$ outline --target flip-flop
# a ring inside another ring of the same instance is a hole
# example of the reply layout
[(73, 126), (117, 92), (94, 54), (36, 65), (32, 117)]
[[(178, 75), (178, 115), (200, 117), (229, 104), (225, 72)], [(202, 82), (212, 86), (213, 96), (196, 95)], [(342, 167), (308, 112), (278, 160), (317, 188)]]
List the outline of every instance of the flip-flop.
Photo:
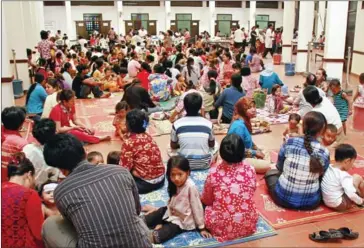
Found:
[(354, 232), (350, 229), (346, 227), (342, 227), (338, 229), (329, 229), (329, 231), (330, 233), (335, 232), (339, 232), (343, 235), (343, 239), (354, 240), (352, 239), (357, 239), (359, 237), (359, 233), (358, 232)]
[(333, 233), (325, 231), (319, 231), (317, 234), (317, 232), (310, 234), (309, 233), (309, 237), (312, 241), (319, 242), (329, 242), (336, 241), (343, 238), (343, 235), (339, 232), (333, 232)]

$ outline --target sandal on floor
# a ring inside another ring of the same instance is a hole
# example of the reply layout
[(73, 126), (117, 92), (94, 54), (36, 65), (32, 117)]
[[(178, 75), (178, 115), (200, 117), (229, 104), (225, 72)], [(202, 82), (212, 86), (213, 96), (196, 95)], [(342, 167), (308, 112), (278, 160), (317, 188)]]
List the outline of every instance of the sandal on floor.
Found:
[(309, 238), (313, 241), (318, 242), (327, 242), (338, 241), (336, 240), (341, 239), (344, 237), (339, 231), (335, 232), (319, 231), (318, 233), (314, 232), (316, 233), (309, 234)]
[(343, 228), (335, 229), (329, 229), (329, 231), (330, 233), (335, 232), (339, 232), (344, 236), (343, 239), (354, 240), (352, 239), (357, 239), (359, 237), (359, 233), (358, 232), (354, 232), (350, 229), (346, 227), (341, 227)]

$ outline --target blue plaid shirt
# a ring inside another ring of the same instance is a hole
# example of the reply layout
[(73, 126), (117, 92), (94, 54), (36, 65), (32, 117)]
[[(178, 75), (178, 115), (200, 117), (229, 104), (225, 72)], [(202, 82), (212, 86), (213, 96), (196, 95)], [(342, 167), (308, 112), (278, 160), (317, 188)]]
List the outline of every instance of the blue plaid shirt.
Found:
[[(297, 209), (315, 206), (321, 199), (321, 194), (319, 178), (321, 176), (317, 173), (311, 173), (309, 168), (310, 156), (304, 146), (304, 139), (300, 136), (295, 138), (291, 138), (281, 147), (278, 158), (277, 169), (282, 172), (282, 173), (276, 185), (275, 191), (278, 198), (287, 205)], [(319, 158), (325, 172), (329, 165), (330, 160), (329, 157), (329, 151), (316, 140), (310, 142), (313, 149), (313, 155)]]

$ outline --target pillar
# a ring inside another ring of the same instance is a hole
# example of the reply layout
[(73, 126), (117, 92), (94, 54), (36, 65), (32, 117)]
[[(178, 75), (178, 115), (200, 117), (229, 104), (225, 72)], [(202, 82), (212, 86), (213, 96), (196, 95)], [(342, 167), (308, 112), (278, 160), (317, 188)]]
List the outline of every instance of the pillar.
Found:
[(210, 19), (209, 28), (209, 32), (211, 36), (211, 37), (215, 37), (216, 33), (215, 32), (215, 23), (216, 19), (215, 6), (215, 1), (210, 1), (209, 4), (209, 14), (210, 18), (208, 19)]
[(171, 1), (166, 1), (164, 2), (165, 6), (165, 19), (166, 17), (165, 22), (165, 30), (163, 31), (169, 30), (171, 26)]
[(34, 48), (37, 44), (39, 40), (39, 33), (35, 32), (37, 28), (37, 19), (36, 21), (37, 12), (35, 12), (34, 3), (31, 1), (21, 1), (22, 7), (22, 12), (23, 18), (24, 24), (23, 22), (26, 38), (27, 36), (26, 43), (26, 48), (29, 48), (33, 50)]
[[(312, 31), (314, 20), (314, 1), (301, 1), (300, 4), (299, 16), (298, 35), (297, 55), (296, 64), (296, 72), (306, 72), (307, 61), (308, 55), (308, 43), (312, 38)], [(289, 2), (287, 1), (285, 4)]]
[[(17, 67), (18, 75), (19, 79), (23, 81), (23, 89), (26, 90), (30, 87), (30, 80), (28, 70), (27, 57), (26, 53), (27, 43), (27, 37), (25, 31), (24, 23), (24, 19), (22, 1), (6, 1), (2, 3), (3, 15), (1, 15), (5, 18), (6, 22), (3, 28), (3, 34), (6, 34), (3, 39), (7, 39), (8, 45), (8, 51), (10, 56), (10, 60), (13, 59), (12, 55), (11, 50), (14, 49), (16, 54)], [(15, 71), (14, 74), (16, 76)], [(13, 66), (13, 64), (10, 65)]]
[(346, 34), (348, 9), (349, 1), (328, 1), (327, 14), (326, 18), (327, 22), (325, 33), (326, 38), (325, 41), (324, 56), (323, 60), (328, 77), (334, 78), (338, 78), (342, 83), (342, 78), (345, 53)]
[(282, 62), (285, 63), (290, 63), (291, 61), (292, 51), (291, 42), (293, 38), (293, 32), (295, 21), (295, 2), (293, 1), (287, 1), (283, 4), (285, 4), (283, 12), (283, 28), (282, 39), (283, 43), (282, 48)]
[(36, 7), (36, 12), (37, 29), (36, 33), (37, 31), (39, 38), (40, 41), (40, 32), (45, 29), (44, 9), (43, 1), (34, 1), (35, 9)]
[(123, 5), (122, 1), (115, 1), (115, 5), (117, 6), (117, 16), (116, 21), (117, 19), (116, 27), (117, 33), (120, 34), (125, 35), (126, 33), (124, 22)]
[(256, 19), (255, 21), (256, 13), (256, 1), (250, 1), (249, 23), (249, 32), (253, 26), (255, 26)]
[(324, 30), (325, 24), (326, 6), (326, 1), (319, 1), (319, 6), (317, 22), (318, 22), (317, 25), (316, 36), (319, 37)]
[[(5, 36), (3, 36), (2, 43), (1, 70), (2, 73), (1, 78), (1, 100), (2, 110), (7, 107), (13, 106), (15, 105), (14, 98), (12, 80), (12, 76), (13, 74), (10, 63), (10, 52), (11, 52), (8, 45), (8, 41)], [(7, 21), (4, 15), (4, 8), (2, 8), (2, 20), (1, 25), (2, 30), (5, 30), (6, 23)]]
[(65, 31), (61, 30), (65, 33), (66, 33), (70, 41), (76, 38), (75, 35), (76, 35), (74, 31), (73, 30), (71, 10), (71, 1), (65, 1), (65, 5), (66, 19), (65, 17), (66, 25), (66, 29)]

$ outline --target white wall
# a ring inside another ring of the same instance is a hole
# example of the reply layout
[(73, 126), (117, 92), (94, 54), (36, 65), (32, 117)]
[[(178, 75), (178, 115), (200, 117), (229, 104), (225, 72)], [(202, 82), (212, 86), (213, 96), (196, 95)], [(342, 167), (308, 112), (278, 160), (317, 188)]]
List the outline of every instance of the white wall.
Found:
[[(353, 50), (361, 52), (364, 52), (364, 31), (363, 33), (364, 27), (364, 9), (362, 9), (362, 3), (358, 1), (358, 6), (356, 20), (355, 32), (354, 41), (354, 46)], [(364, 61), (364, 56), (363, 54), (359, 54), (353, 53), (353, 58), (351, 72), (358, 75), (364, 72), (364, 65), (363, 67)]]
[[(72, 6), (71, 10), (73, 33), (69, 35), (70, 39), (74, 39), (76, 34), (76, 28), (75, 21), (83, 20), (83, 14), (88, 13), (101, 13), (103, 20), (111, 20), (111, 26), (117, 30), (117, 21), (118, 15), (116, 6)], [(164, 31), (170, 27), (166, 27), (166, 16), (163, 6), (157, 7), (139, 7), (123, 6), (122, 17), (125, 20), (131, 20), (131, 13), (149, 13), (149, 20), (157, 20), (157, 32)], [(192, 13), (192, 20), (200, 20), (200, 32), (209, 29), (208, 7), (171, 7), (171, 20), (175, 20), (175, 15), (178, 13)], [(66, 32), (66, 23), (65, 18), (66, 14), (64, 6), (46, 6), (44, 9), (44, 13), (45, 23), (53, 21), (55, 27), (53, 31), (60, 29), (63, 33)], [(248, 28), (249, 12), (249, 8), (216, 8), (215, 14), (233, 14), (233, 20), (238, 20), (241, 27)], [(269, 15), (269, 21), (276, 21), (276, 27), (283, 26), (283, 9), (258, 9), (256, 11), (256, 15)], [(124, 22), (119, 24), (124, 31), (125, 24)]]

